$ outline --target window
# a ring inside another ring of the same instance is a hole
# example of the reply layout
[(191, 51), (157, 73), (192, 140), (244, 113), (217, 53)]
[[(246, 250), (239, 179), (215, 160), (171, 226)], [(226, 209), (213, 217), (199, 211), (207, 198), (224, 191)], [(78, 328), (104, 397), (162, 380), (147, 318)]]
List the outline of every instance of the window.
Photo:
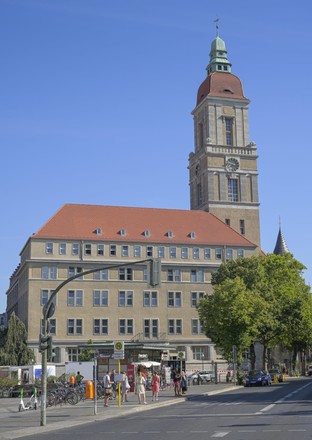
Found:
[(127, 245), (123, 245), (122, 248), (122, 256), (124, 257), (128, 257), (129, 255), (129, 247)]
[(192, 319), (192, 334), (202, 334), (204, 333), (203, 322), (202, 320), (196, 319)]
[(126, 231), (123, 227), (120, 231), (120, 235), (122, 236), (126, 236)]
[(181, 276), (180, 269), (168, 269), (167, 276), (167, 281), (174, 281), (178, 282), (181, 281)]
[(196, 232), (191, 232), (190, 235), (191, 239), (195, 239), (196, 237)]
[(72, 246), (72, 255), (78, 255), (79, 253), (79, 244), (77, 243), (73, 243)]
[(141, 246), (139, 245), (135, 245), (134, 248), (134, 257), (141, 257)]
[[(49, 289), (42, 289), (41, 292), (40, 305), (43, 306), (47, 304), (48, 300), (53, 292), (53, 290)], [(53, 303), (54, 302), (55, 305), (56, 298), (54, 298)]]
[(195, 283), (204, 282), (204, 274), (203, 270), (199, 269), (200, 270), (191, 270), (190, 275), (190, 281)]
[(226, 259), (228, 260), (232, 260), (233, 258), (233, 249), (226, 249)]
[(61, 255), (65, 255), (66, 253), (66, 243), (60, 243), (59, 246), (59, 254)]
[(122, 335), (127, 335), (125, 334), (132, 335), (133, 333), (133, 319), (120, 319), (119, 322), (119, 334)]
[(222, 249), (220, 248), (216, 248), (215, 251), (215, 256), (216, 260), (221, 260), (222, 258)]
[(176, 258), (176, 247), (170, 247), (169, 250), (169, 254), (170, 258)]
[(209, 248), (205, 248), (204, 251), (204, 258), (207, 259), (211, 259), (211, 249)]
[(132, 307), (133, 305), (133, 291), (119, 291), (119, 306), (122, 307)]
[(150, 338), (158, 338), (158, 319), (144, 319), (144, 337), (149, 339)]
[(244, 256), (244, 250), (242, 249), (238, 249), (237, 252), (237, 257), (239, 258), (243, 258)]
[(67, 349), (68, 353), (68, 358), (69, 362), (78, 362), (79, 358), (80, 350), (76, 348), (69, 348)]
[(168, 231), (167, 235), (169, 239), (170, 238), (173, 238), (174, 236), (173, 232), (172, 231)]
[(169, 319), (168, 322), (168, 333), (171, 335), (176, 334), (181, 335), (182, 333), (182, 320), (180, 319)]
[(191, 292), (191, 306), (196, 308), (200, 300), (204, 298), (205, 293), (203, 292)]
[(238, 179), (228, 178), (228, 200), (232, 202), (238, 202)]
[(104, 318), (105, 319), (94, 319), (93, 324), (93, 334), (96, 335), (108, 335), (108, 319)]
[(199, 248), (193, 248), (193, 259), (199, 259), (199, 252), (200, 252)]
[(131, 268), (119, 268), (119, 280), (122, 281), (128, 281), (133, 279), (133, 272)]
[(143, 269), (143, 281), (146, 281), (147, 283), (148, 279), (149, 273), (146, 267)]
[(46, 244), (46, 254), (53, 254), (53, 243), (49, 242), (47, 243)]
[(227, 118), (226, 116), (225, 121), (226, 141), (226, 145), (233, 145), (233, 122), (232, 118)]
[(68, 290), (67, 295), (67, 305), (70, 306), (79, 307), (83, 306), (83, 291), (81, 290)]
[[(68, 278), (73, 276), (78, 275), (78, 274), (83, 272), (82, 267), (69, 267), (68, 270)], [(76, 278), (77, 280), (81, 280), (83, 279), (82, 275), (81, 277)]]
[(150, 231), (149, 230), (145, 230), (144, 232), (144, 236), (146, 237), (150, 237)]
[(147, 246), (146, 251), (146, 256), (149, 257), (153, 257), (153, 247), (151, 246)]
[(97, 247), (97, 255), (99, 256), (103, 256), (104, 254), (104, 245), (102, 244), (98, 244)]
[(94, 290), (93, 293), (93, 306), (98, 307), (108, 307), (108, 291), (106, 290)]
[(143, 306), (146, 307), (157, 307), (158, 305), (158, 292), (156, 291), (144, 291), (143, 294)]
[(182, 305), (182, 293), (180, 292), (168, 292), (168, 307), (181, 307)]
[(159, 246), (158, 249), (158, 257), (160, 258), (164, 258), (165, 256), (165, 247), (163, 246)]
[(181, 250), (181, 258), (183, 259), (187, 259), (188, 257), (188, 248), (186, 247), (182, 247)]
[(230, 226), (230, 219), (226, 218), (225, 220), (225, 224), (228, 226)]
[(91, 244), (85, 244), (84, 249), (84, 254), (90, 256), (91, 254)]
[(240, 231), (241, 235), (245, 235), (245, 221), (241, 219), (240, 222)]
[[(48, 329), (49, 334), (54, 335), (56, 335), (56, 319), (52, 319), (51, 317), (48, 321)], [(41, 333), (44, 333), (43, 320), (41, 320)]]
[(116, 256), (117, 250), (116, 245), (110, 245), (110, 256)]
[(82, 335), (83, 333), (83, 326), (82, 319), (68, 319), (67, 322), (67, 334), (70, 335)]
[(42, 269), (42, 279), (57, 279), (57, 270), (56, 266), (43, 266)]
[(193, 355), (193, 360), (198, 360), (203, 361), (201, 360), (205, 359), (205, 352), (204, 347), (192, 347)]
[(108, 276), (108, 269), (103, 269), (99, 271), (93, 273), (93, 279), (96, 280), (102, 280), (107, 281), (109, 277)]

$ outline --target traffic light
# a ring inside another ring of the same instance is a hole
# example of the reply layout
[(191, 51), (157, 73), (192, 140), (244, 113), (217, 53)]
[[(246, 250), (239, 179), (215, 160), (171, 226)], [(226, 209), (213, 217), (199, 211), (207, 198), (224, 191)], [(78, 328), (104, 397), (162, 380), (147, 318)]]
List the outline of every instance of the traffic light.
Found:
[(43, 336), (41, 333), (39, 336), (39, 352), (40, 352), (44, 351), (48, 349), (48, 338), (50, 337), (46, 336)]
[(47, 359), (49, 362), (53, 362), (54, 358), (56, 355), (55, 350), (54, 352), (53, 340), (52, 336), (48, 336), (47, 339)]
[(150, 285), (154, 287), (160, 285), (161, 281), (161, 261), (158, 257), (157, 259), (153, 259), (151, 260), (150, 269)]

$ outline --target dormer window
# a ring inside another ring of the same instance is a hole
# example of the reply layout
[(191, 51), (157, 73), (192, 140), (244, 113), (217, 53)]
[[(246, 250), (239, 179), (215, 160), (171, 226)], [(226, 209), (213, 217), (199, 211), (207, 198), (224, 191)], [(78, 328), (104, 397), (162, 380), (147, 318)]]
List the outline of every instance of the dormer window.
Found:
[(144, 236), (146, 237), (150, 237), (150, 232), (148, 229), (144, 231)]
[(102, 234), (102, 230), (99, 226), (99, 228), (97, 228), (95, 232), (96, 232), (96, 235), (101, 236)]
[(169, 238), (173, 238), (174, 235), (172, 231), (168, 231), (167, 234), (167, 235)]
[(196, 237), (196, 232), (191, 232), (190, 235), (191, 239), (195, 239)]
[(120, 231), (120, 235), (122, 236), (126, 236), (126, 231), (123, 227)]

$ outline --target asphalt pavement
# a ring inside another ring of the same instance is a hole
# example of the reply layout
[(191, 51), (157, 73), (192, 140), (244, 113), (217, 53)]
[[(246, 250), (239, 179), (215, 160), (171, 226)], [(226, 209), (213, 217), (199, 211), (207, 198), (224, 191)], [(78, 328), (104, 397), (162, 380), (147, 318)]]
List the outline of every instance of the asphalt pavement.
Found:
[[(142, 411), (148, 411), (156, 408), (160, 406), (173, 405), (178, 404), (197, 395), (212, 395), (236, 389), (239, 387), (233, 384), (225, 383), (216, 384), (212, 383), (208, 383), (203, 385), (197, 385), (189, 386), (186, 394), (179, 396), (175, 396), (173, 388), (162, 390), (159, 393), (159, 397), (158, 401), (152, 401), (152, 395), (151, 391), (146, 391), (147, 405), (139, 404), (137, 395), (134, 393), (128, 393), (128, 402), (123, 403), (117, 398), (109, 401), (109, 407), (104, 407), (103, 399), (98, 400), (88, 399), (81, 401), (76, 405), (72, 406), (68, 404), (63, 406), (49, 407), (46, 410), (46, 425), (41, 427), (41, 411), (40, 406), (37, 410), (31, 409), (23, 411), (19, 411), (20, 398), (0, 398), (0, 440), (16, 439), (28, 436), (93, 422), (107, 420), (128, 415)], [(28, 399), (24, 398), (23, 402), (26, 403)]]

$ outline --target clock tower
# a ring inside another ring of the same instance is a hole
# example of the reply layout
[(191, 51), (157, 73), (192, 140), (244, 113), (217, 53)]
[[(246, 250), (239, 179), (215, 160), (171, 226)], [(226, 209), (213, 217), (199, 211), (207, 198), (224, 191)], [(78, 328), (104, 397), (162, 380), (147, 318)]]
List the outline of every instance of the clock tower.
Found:
[(248, 119), (248, 106), (250, 102), (244, 95), (242, 84), (239, 78), (231, 73), (231, 64), (227, 57), (227, 52), (224, 41), (219, 37), (217, 28), (217, 35), (211, 45), (210, 61), (207, 67), (207, 76), (198, 89), (196, 106), (192, 113), (194, 120), (194, 151), (189, 156), (189, 167), (190, 201), (192, 210), (206, 210), (213, 214), (256, 245), (260, 246), (259, 199), (258, 194), (257, 148), (255, 143), (250, 141)]

